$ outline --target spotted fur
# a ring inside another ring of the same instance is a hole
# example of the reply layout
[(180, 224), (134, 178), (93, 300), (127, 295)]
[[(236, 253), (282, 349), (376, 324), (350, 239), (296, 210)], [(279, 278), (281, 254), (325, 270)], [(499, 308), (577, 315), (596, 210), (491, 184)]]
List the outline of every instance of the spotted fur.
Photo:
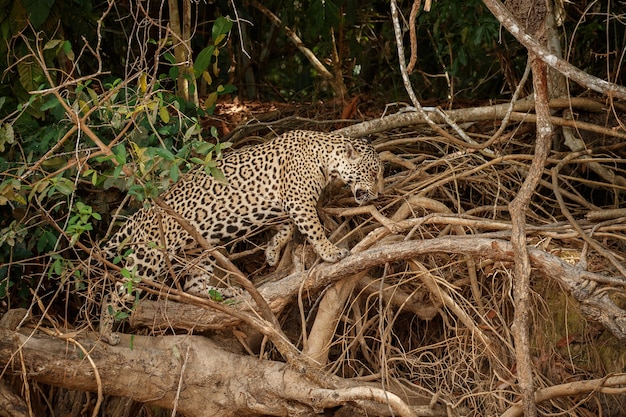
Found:
[[(382, 181), (382, 164), (374, 148), (364, 141), (332, 134), (308, 131), (291, 131), (267, 142), (227, 153), (218, 163), (218, 168), (225, 174), (226, 182), (220, 182), (200, 169), (192, 171), (171, 187), (162, 197), (165, 202), (199, 231), (204, 238), (214, 244), (247, 234), (278, 218), (286, 218), (268, 245), (265, 253), (268, 264), (274, 265), (278, 262), (281, 249), (291, 238), (295, 227), (308, 239), (315, 251), (326, 262), (336, 262), (349, 254), (348, 250), (339, 248), (329, 241), (317, 215), (316, 205), (322, 190), (335, 176), (349, 185), (358, 204), (362, 204), (377, 197)], [(174, 219), (157, 206), (140, 210), (129, 218), (125, 224), (104, 246), (111, 257), (132, 247), (133, 251), (126, 261), (126, 267), (142, 279), (155, 279), (164, 273), (180, 253), (195, 248), (196, 242)], [(191, 293), (207, 296), (208, 280), (206, 274), (190, 274), (183, 288)]]

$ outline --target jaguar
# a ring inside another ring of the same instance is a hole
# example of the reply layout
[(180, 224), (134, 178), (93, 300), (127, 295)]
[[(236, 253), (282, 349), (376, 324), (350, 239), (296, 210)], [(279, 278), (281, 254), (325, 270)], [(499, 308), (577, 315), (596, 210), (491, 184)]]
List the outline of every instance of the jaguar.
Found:
[[(382, 189), (383, 177), (383, 165), (373, 146), (365, 140), (350, 138), (336, 134), (300, 130), (285, 133), (266, 142), (227, 152), (217, 162), (217, 167), (223, 174), (224, 179), (215, 178), (199, 167), (192, 170), (171, 186), (161, 197), (168, 206), (190, 224), (211, 244), (228, 241), (256, 230), (278, 220), (278, 230), (266, 246), (265, 259), (271, 267), (277, 264), (282, 249), (291, 238), (296, 228), (305, 237), (322, 260), (333, 263), (349, 255), (349, 251), (330, 242), (318, 217), (316, 206), (322, 190), (336, 177), (350, 187), (355, 200), (360, 205), (376, 198)], [(113, 257), (125, 252), (131, 252), (125, 259), (125, 268), (141, 280), (160, 279), (172, 264), (179, 263), (181, 253), (198, 247), (196, 240), (164, 209), (156, 205), (135, 212), (103, 247), (108, 257)], [(188, 273), (182, 289), (191, 294), (208, 297), (210, 273)]]

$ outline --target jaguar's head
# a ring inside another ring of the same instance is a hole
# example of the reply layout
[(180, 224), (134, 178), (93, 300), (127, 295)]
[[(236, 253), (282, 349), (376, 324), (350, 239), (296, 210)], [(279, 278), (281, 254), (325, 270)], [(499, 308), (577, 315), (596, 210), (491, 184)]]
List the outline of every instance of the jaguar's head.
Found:
[(370, 143), (360, 139), (351, 139), (345, 141), (345, 148), (340, 153), (340, 159), (332, 173), (343, 180), (351, 188), (356, 202), (360, 205), (377, 198), (382, 191), (383, 187), (383, 165), (376, 151)]

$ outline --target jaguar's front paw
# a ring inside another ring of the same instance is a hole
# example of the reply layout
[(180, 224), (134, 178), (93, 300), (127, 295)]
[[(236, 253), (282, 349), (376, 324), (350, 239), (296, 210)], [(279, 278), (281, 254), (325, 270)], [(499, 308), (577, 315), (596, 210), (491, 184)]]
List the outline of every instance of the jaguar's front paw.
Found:
[(333, 263), (335, 263), (351, 254), (350, 253), (349, 249), (339, 248), (335, 247), (333, 252), (331, 252), (320, 254), (321, 258), (326, 262)]
[(267, 263), (271, 266), (275, 266), (278, 262), (279, 258), (279, 250), (274, 246), (272, 246), (268, 245), (266, 251), (265, 250), (265, 255)]
[(115, 346), (119, 344), (121, 340), (120, 336), (116, 333), (111, 331), (109, 332), (102, 332), (100, 335), (101, 339), (106, 343), (111, 346)]

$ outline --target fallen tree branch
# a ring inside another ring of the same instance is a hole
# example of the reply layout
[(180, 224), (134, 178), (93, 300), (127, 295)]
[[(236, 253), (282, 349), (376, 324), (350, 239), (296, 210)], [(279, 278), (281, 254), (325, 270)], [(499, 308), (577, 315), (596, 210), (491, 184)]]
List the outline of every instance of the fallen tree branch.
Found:
[[(88, 333), (77, 339), (89, 352), (101, 375), (104, 392), (109, 395), (129, 397), (136, 401), (170, 409), (176, 401), (178, 413), (189, 416), (292, 415), (312, 414), (320, 409), (337, 407), (354, 401), (367, 412), (376, 415), (398, 415), (402, 416), (433, 415), (433, 409), (410, 407), (398, 396), (369, 384), (331, 377), (325, 379), (337, 389), (325, 389), (318, 386), (296, 369), (284, 363), (258, 359), (229, 352), (219, 347), (210, 340), (200, 336), (172, 336), (160, 337), (124, 336), (119, 346), (109, 346), (97, 341), (97, 334)], [(67, 388), (94, 392), (98, 389), (91, 364), (87, 362), (81, 349), (59, 337), (0, 329), (0, 365), (10, 373), (21, 374), (21, 365), (13, 363), (16, 350), (20, 351), (24, 359), (27, 378), (43, 383)], [(188, 357), (183, 358), (184, 352), (189, 352)], [(139, 390), (137, 380), (142, 382)]]
[[(535, 401), (539, 403), (547, 401), (551, 399), (567, 396), (577, 396), (595, 391), (601, 392), (622, 393), (626, 392), (625, 388), (616, 386), (622, 386), (626, 384), (626, 375), (621, 374), (598, 379), (579, 381), (557, 385), (535, 391)], [(520, 404), (515, 404), (500, 416), (503, 417), (519, 417), (523, 416), (523, 410)]]
[[(335, 264), (320, 264), (308, 271), (294, 273), (281, 280), (265, 284), (259, 288), (259, 292), (268, 302), (271, 309), (278, 314), (296, 298), (300, 287), (303, 293), (316, 293), (326, 286), (347, 276), (390, 262), (396, 262), (427, 254), (440, 253), (469, 255), (477, 260), (488, 259), (495, 261), (513, 262), (513, 249), (511, 243), (505, 240), (468, 236), (448, 236), (432, 239), (397, 242), (381, 245), (348, 257)], [(626, 311), (616, 305), (597, 282), (604, 282), (607, 278), (617, 281), (623, 281), (622, 277), (610, 277), (586, 271), (568, 263), (556, 256), (532, 246), (528, 248), (531, 265), (546, 277), (554, 280), (564, 287), (572, 296), (580, 302), (583, 313), (589, 318), (599, 322), (617, 337), (626, 341)], [(241, 322), (223, 313), (217, 313), (206, 308), (169, 302), (144, 300), (139, 303), (130, 320), (132, 325), (146, 327), (205, 330), (236, 327)], [(231, 308), (246, 310), (250, 308), (247, 302), (238, 302), (236, 297)]]
[[(420, 112), (407, 111), (363, 122), (337, 130), (336, 133), (352, 137), (358, 137), (402, 127), (428, 123), (427, 119)], [(496, 120), (502, 120), (510, 110), (510, 102), (491, 106), (446, 110), (445, 115), (457, 123), (477, 121)], [(603, 110), (603, 105), (596, 101), (585, 98), (570, 98), (566, 99), (554, 99), (549, 102), (550, 109), (579, 108), (594, 112)], [(603, 129), (593, 124), (555, 117), (551, 117), (550, 121), (556, 125), (570, 126), (577, 129), (591, 131), (621, 138), (626, 138), (626, 134), (614, 129)], [(518, 101), (513, 106), (512, 112), (509, 120), (536, 123), (536, 116), (529, 112), (535, 108), (534, 100), (526, 98)], [(432, 122), (439, 123), (447, 123), (441, 114), (433, 109), (424, 108)], [(484, 145), (480, 143), (476, 144), (466, 143), (466, 147), (472, 149), (481, 149)]]

